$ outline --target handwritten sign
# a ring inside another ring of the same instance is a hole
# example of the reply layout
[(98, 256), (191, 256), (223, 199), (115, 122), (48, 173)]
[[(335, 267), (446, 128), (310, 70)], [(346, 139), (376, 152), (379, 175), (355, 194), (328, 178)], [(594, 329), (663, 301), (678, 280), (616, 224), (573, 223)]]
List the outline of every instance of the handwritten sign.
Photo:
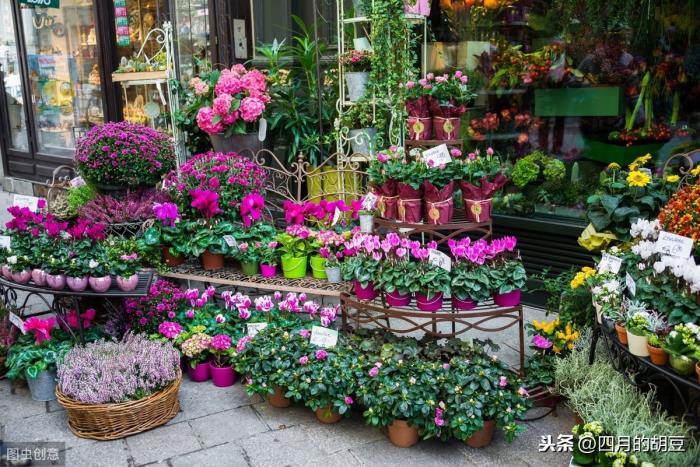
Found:
[(363, 197), (362, 204), (362, 209), (368, 211), (369, 211), (375, 208), (378, 197), (374, 194), (374, 193), (370, 192)]
[(434, 147), (422, 152), (422, 156), (425, 163), (430, 167), (436, 167), (445, 164), (450, 163), (452, 160), (451, 156), (446, 144), (444, 144)]
[(15, 194), (13, 200), (13, 205), (17, 206), (21, 208), (25, 207), (30, 209), (32, 211), (37, 211), (38, 209), (39, 198), (32, 196), (25, 195)]
[(248, 323), (247, 326), (247, 335), (252, 338), (256, 336), (259, 332), (267, 327), (268, 323)]
[(24, 328), (24, 321), (18, 316), (12, 312), (9, 313), (9, 318), (10, 322), (18, 328), (23, 334), (27, 334)]
[(636, 294), (636, 284), (634, 280), (630, 274), (626, 272), (626, 278), (625, 280), (627, 289), (631, 296), (635, 296)]
[(337, 224), (341, 217), (342, 213), (338, 207), (336, 207), (334, 213), (331, 226), (332, 225), (333, 226)]
[(237, 248), (238, 246), (237, 240), (231, 235), (224, 235), (223, 239), (227, 245), (228, 246), (232, 248)]
[(451, 271), (451, 262), (452, 264), (451, 258), (447, 255), (443, 253), (438, 250), (431, 250), (429, 254), (428, 261), (431, 264), (442, 268), (449, 272)]
[(321, 347), (326, 348), (330, 348), (334, 347), (337, 343), (338, 337), (338, 331), (331, 329), (326, 328), (319, 326), (313, 326), (310, 341), (311, 344)]
[(604, 253), (598, 266), (598, 272), (602, 273), (605, 272), (610, 272), (614, 274), (618, 273), (622, 265), (622, 259), (618, 257), (605, 253)]
[(0, 236), (0, 248), (2, 248), (9, 249), (11, 246), (11, 237), (7, 236)]
[(660, 253), (677, 257), (687, 258), (691, 255), (693, 247), (693, 240), (688, 237), (682, 236), (664, 231), (661, 231), (659, 235), (656, 246)]
[(86, 184), (83, 178), (79, 176), (70, 180), (70, 183), (71, 187), (80, 187), (86, 185)]

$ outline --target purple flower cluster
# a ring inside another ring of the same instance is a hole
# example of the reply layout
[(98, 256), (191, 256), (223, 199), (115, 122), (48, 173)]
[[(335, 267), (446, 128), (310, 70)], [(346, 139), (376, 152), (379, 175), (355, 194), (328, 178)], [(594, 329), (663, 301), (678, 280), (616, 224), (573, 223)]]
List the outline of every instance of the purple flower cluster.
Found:
[(486, 261), (490, 261), (505, 253), (509, 253), (514, 251), (517, 243), (516, 237), (510, 236), (494, 239), (490, 243), (483, 239), (473, 242), (468, 237), (458, 241), (452, 239), (448, 240), (448, 245), (453, 256), (457, 261), (466, 260), (474, 264), (483, 265)]
[(83, 347), (77, 346), (67, 353), (62, 364), (58, 364), (58, 384), (64, 394), (71, 398), (87, 404), (117, 403), (133, 400), (137, 400), (164, 388), (176, 379), (180, 360), (179, 352), (170, 344), (150, 340), (142, 335), (127, 334), (121, 341), (100, 341), (88, 344)]
[(75, 159), (80, 173), (85, 180), (108, 185), (127, 186), (153, 186), (169, 171), (175, 167), (175, 157), (172, 139), (166, 134), (145, 126), (126, 122), (109, 122), (102, 125), (93, 127), (76, 143)]
[(94, 222), (99, 222), (107, 224), (113, 224), (145, 221), (154, 217), (154, 206), (161, 203), (170, 204), (168, 194), (163, 192), (152, 189), (132, 191), (122, 198), (116, 198), (110, 195), (99, 195), (78, 209), (79, 215)]
[(136, 299), (125, 299), (125, 316), (127, 323), (127, 327), (133, 331), (151, 334), (159, 332), (159, 325), (163, 322), (175, 319), (179, 307), (183, 305), (184, 293), (177, 285), (172, 282), (161, 279), (152, 284), (147, 296)]

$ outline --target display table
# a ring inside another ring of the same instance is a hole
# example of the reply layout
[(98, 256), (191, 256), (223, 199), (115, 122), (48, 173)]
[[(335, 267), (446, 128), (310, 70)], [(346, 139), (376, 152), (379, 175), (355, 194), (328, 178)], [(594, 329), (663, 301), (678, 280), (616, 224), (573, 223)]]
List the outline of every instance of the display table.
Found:
[(375, 217), (374, 221), (375, 227), (375, 232), (383, 234), (389, 231), (394, 231), (406, 235), (424, 234), (426, 238), (426, 241), (433, 240), (440, 244), (452, 239), (459, 239), (470, 234), (474, 240), (481, 238), (489, 240), (492, 235), (492, 222), (473, 223), (468, 221), (462, 209), (455, 209), (453, 217), (449, 223), (443, 224), (413, 223), (408, 223)]

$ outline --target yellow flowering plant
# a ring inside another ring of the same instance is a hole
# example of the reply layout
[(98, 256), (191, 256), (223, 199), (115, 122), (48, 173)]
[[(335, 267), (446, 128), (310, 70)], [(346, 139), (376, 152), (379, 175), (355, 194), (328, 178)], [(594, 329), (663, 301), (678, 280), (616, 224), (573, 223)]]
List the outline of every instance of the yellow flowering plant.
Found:
[(527, 325), (529, 335), (533, 337), (530, 346), (544, 353), (552, 352), (556, 355), (572, 350), (576, 341), (580, 336), (580, 332), (569, 322), (564, 322), (558, 318), (548, 321), (542, 321), (534, 320)]

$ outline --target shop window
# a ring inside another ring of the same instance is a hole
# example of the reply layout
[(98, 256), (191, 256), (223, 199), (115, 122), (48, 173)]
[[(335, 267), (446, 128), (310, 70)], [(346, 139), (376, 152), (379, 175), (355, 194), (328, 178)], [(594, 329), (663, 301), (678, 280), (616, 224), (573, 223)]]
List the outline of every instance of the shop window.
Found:
[(208, 0), (175, 0), (174, 33), (177, 40), (177, 47), (180, 78), (186, 82), (199, 72), (199, 63), (209, 58), (210, 32)]
[(8, 121), (6, 130), (9, 134), (9, 148), (26, 152), (29, 148), (28, 139), (28, 131), (26, 127), (26, 111), (24, 103), (23, 88), (21, 73), (21, 66), (18, 53), (18, 47), (15, 39), (12, 9), (11, 2), (0, 2), (0, 63), (1, 81), (4, 85), (4, 98), (7, 108)]

